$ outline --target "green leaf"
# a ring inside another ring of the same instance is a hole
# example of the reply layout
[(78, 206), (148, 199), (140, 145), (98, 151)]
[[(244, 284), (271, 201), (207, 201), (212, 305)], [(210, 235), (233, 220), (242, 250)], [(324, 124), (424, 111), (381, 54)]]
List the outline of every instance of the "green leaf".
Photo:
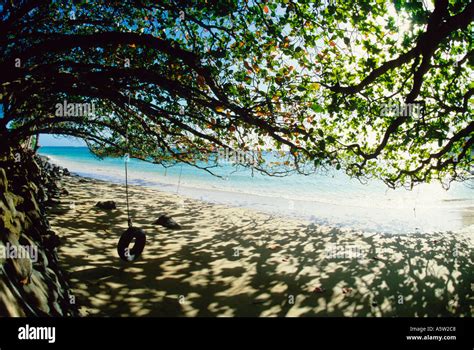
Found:
[(316, 102), (312, 104), (311, 107), (312, 110), (317, 113), (321, 113), (324, 112), (324, 108)]

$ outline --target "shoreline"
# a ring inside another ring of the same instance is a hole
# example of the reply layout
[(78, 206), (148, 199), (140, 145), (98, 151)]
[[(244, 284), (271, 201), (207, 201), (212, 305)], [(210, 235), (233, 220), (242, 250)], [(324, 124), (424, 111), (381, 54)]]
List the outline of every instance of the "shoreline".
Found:
[[(134, 171), (129, 169), (129, 184), (140, 186), (172, 194), (178, 193), (183, 196), (213, 204), (245, 208), (275, 216), (283, 216), (290, 220), (307, 221), (319, 226), (330, 226), (342, 229), (356, 229), (374, 233), (395, 234), (446, 232), (458, 232), (474, 230), (474, 202), (468, 198), (456, 198), (449, 201), (441, 200), (435, 204), (417, 203), (412, 200), (405, 203), (402, 197), (390, 197), (373, 201), (369, 190), (367, 197), (358, 195), (351, 200), (351, 193), (344, 194), (346, 200), (342, 201), (339, 194), (329, 200), (330, 193), (314, 194), (311, 200), (294, 195), (279, 193), (271, 188), (265, 188), (265, 193), (252, 192), (248, 187), (238, 188), (239, 183), (223, 182), (224, 187), (220, 187), (209, 182), (200, 186), (199, 182), (180, 181), (174, 174), (164, 178), (158, 173)], [(77, 161), (63, 160), (51, 155), (50, 161), (70, 170), (81, 176), (117, 184), (123, 184), (123, 170), (111, 165), (89, 165), (93, 170), (82, 169)]]
[[(115, 248), (120, 235), (127, 227), (124, 186), (103, 181), (75, 176), (64, 176), (61, 181), (69, 194), (61, 198), (61, 203), (48, 214), (52, 227), (63, 240), (58, 252), (61, 265), (67, 271), (82, 316), (366, 316), (472, 316), (472, 259), (473, 233), (457, 233), (409, 234), (395, 236), (319, 226), (308, 222), (274, 216), (249, 209), (208, 203), (140, 186), (130, 186), (130, 204), (135, 225), (147, 233), (147, 243), (142, 257), (132, 264), (120, 261)], [(172, 230), (152, 224), (163, 213), (170, 215), (182, 226), (182, 230)], [(113, 199), (117, 204), (117, 210), (104, 211), (94, 208), (95, 202)]]

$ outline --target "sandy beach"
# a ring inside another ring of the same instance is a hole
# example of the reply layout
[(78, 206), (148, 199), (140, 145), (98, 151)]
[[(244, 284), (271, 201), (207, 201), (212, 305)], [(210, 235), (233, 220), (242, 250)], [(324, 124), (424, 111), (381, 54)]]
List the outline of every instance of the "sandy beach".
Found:
[[(61, 198), (61, 204), (48, 214), (53, 229), (63, 239), (58, 251), (61, 265), (68, 274), (82, 316), (387, 316), (472, 316), (474, 287), (472, 251), (474, 232), (399, 235), (393, 236), (316, 226), (310, 223), (272, 216), (247, 209), (211, 204), (135, 185), (130, 188), (130, 202), (135, 225), (147, 233), (147, 243), (142, 257), (137, 262), (127, 263), (120, 260), (116, 250), (118, 239), (127, 226), (124, 186), (96, 180), (65, 176), (60, 184), (70, 192)], [(152, 223), (165, 212), (183, 226), (180, 230), (171, 230)], [(114, 200), (117, 204), (117, 210), (106, 211), (93, 207), (99, 201)]]

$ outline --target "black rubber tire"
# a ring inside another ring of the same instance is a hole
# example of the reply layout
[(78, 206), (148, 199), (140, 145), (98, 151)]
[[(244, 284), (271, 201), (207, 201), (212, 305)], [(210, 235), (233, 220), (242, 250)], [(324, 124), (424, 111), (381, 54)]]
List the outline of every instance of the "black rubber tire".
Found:
[[(144, 249), (146, 242), (146, 236), (143, 230), (135, 227), (130, 227), (122, 234), (119, 240), (117, 247), (117, 251), (121, 259), (128, 262), (136, 260), (140, 256)], [(130, 244), (135, 237), (135, 243), (131, 249), (127, 250)]]

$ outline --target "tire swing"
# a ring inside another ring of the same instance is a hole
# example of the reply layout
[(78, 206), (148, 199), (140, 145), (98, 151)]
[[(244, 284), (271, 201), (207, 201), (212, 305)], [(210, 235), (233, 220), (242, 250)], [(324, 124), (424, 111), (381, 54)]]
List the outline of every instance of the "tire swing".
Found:
[[(117, 251), (121, 259), (127, 262), (131, 262), (137, 260), (143, 251), (146, 243), (146, 236), (143, 230), (139, 228), (133, 226), (131, 217), (130, 212), (129, 204), (128, 185), (128, 169), (127, 165), (129, 157), (127, 153), (125, 160), (125, 177), (126, 199), (127, 208), (128, 224), (128, 229), (122, 233), (117, 246)], [(129, 247), (134, 238), (135, 242), (131, 250)]]

